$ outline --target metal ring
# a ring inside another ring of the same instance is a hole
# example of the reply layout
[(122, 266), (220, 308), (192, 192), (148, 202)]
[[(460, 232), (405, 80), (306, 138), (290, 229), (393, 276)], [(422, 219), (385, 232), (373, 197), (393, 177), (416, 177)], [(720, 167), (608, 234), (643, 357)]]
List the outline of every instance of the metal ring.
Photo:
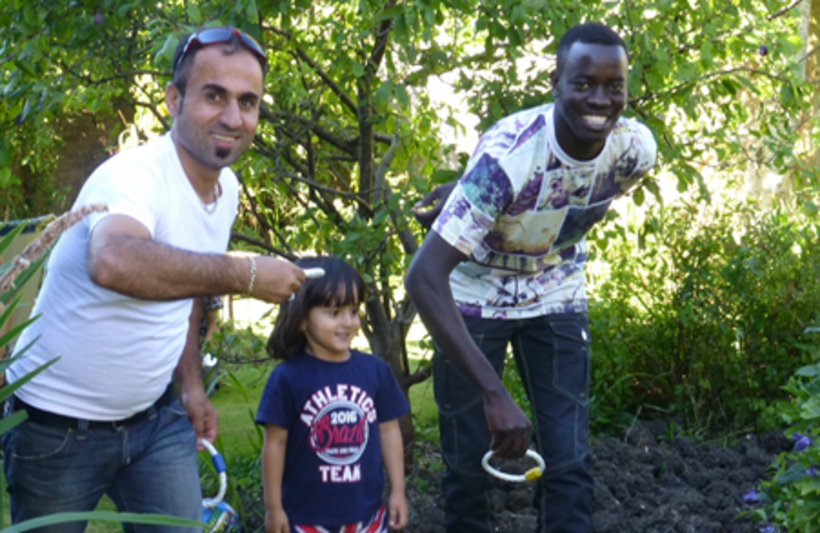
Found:
[(535, 460), (537, 464), (537, 466), (520, 475), (515, 475), (502, 472), (493, 467), (489, 462), (491, 458), (494, 454), (493, 450), (488, 451), (484, 456), (482, 460), (482, 466), (487, 472), (496, 477), (505, 481), (518, 482), (532, 481), (540, 477), (543, 473), (546, 466), (542, 457), (535, 450), (528, 449), (525, 455)]

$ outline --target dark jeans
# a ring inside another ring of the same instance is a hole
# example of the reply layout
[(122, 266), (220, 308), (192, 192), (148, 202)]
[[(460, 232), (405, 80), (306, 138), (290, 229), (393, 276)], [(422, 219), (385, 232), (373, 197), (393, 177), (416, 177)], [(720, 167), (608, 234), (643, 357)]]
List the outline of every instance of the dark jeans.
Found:
[[(68, 428), (27, 420), (3, 435), (7, 489), (11, 497), (11, 517), (13, 523), (62, 512), (80, 512), (93, 510), (103, 495), (107, 494), (121, 512), (166, 514), (202, 522), (202, 502), (196, 454), (196, 436), (184, 410), (178, 400), (160, 408), (151, 408), (149, 416), (133, 425), (122, 426), (84, 421)], [(203, 529), (139, 524), (124, 524), (125, 533), (201, 533)], [(64, 522), (36, 529), (37, 533), (83, 533), (86, 522)], [(12, 407), (7, 403), (7, 416)]]
[[(534, 446), (546, 462), (545, 474), (538, 480), (534, 504), (538, 510), (538, 533), (588, 533), (591, 529), (593, 482), (589, 466), (589, 423), (588, 406), (589, 380), (588, 319), (583, 314), (556, 314), (526, 320), (498, 320), (464, 317), (467, 327), (476, 343), (500, 375), (503, 370), (508, 344), (512, 345), (514, 359), (533, 411)], [(491, 525), (491, 509), (488, 497), (489, 478), (481, 465), (481, 459), (490, 446), (491, 438), (487, 425), (482, 398), (476, 388), (438, 348), (434, 357), (434, 391), (439, 410), (441, 446), (446, 469), (443, 481), (447, 533), (488, 533), (494, 530)]]

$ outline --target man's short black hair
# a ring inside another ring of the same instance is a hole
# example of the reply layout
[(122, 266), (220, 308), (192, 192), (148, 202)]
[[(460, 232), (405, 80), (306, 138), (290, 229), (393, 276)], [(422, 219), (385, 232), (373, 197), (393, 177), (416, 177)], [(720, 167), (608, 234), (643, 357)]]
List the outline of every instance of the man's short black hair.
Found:
[(560, 75), (563, 70), (566, 58), (573, 44), (577, 42), (589, 44), (596, 44), (608, 46), (621, 46), (629, 59), (629, 51), (623, 39), (614, 31), (610, 28), (600, 23), (585, 23), (570, 28), (560, 39), (558, 44), (556, 72)]
[[(184, 52), (187, 44), (191, 37), (195, 32), (191, 32), (180, 37), (178, 44), (174, 52), (172, 60), (173, 70), (171, 82), (179, 91), (183, 97), (186, 91), (187, 83), (194, 57), (199, 50), (203, 48), (198, 42), (194, 41), (180, 64), (179, 59)], [(228, 54), (232, 54), (239, 50), (250, 51), (243, 42), (239, 36), (231, 34), (229, 40), (219, 44)], [(259, 61), (264, 77), (267, 72), (267, 64), (254, 53), (251, 54)]]

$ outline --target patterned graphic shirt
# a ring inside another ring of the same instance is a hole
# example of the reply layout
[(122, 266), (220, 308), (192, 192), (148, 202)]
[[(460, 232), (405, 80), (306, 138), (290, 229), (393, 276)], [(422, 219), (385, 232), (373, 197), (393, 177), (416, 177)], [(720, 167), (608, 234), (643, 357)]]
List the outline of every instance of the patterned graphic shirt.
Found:
[(613, 200), (634, 185), (655, 163), (657, 145), (649, 129), (635, 120), (621, 118), (609, 136), (601, 153), (591, 161), (578, 161), (568, 156), (559, 146), (554, 134), (553, 103), (514, 114), (499, 121), (483, 135), (465, 171), (432, 228), (447, 242), (471, 259), (455, 267), (450, 278), (454, 298), (463, 314), (495, 319), (523, 319), (549, 314), (588, 311), (583, 269), (587, 257), (585, 234), (604, 217)]

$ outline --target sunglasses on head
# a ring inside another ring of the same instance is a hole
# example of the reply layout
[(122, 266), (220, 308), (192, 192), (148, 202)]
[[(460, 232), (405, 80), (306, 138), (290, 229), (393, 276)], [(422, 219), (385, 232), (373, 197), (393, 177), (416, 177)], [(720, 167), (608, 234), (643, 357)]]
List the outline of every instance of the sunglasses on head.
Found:
[(260, 59), (265, 67), (267, 63), (267, 58), (261, 44), (255, 39), (246, 33), (234, 28), (218, 27), (220, 28), (209, 28), (200, 30), (192, 34), (187, 41), (174, 66), (175, 71), (182, 62), (187, 54), (196, 43), (203, 47), (209, 45), (225, 43), (230, 41), (233, 35), (237, 36), (241, 41), (245, 47)]

